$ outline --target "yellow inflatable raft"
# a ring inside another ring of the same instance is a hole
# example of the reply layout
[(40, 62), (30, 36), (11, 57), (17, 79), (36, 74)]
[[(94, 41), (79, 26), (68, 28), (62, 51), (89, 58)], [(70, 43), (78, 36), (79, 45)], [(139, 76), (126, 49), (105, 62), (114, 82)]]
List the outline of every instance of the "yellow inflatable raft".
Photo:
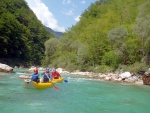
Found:
[(63, 82), (63, 78), (61, 77), (57, 78), (59, 79), (54, 79), (53, 77), (52, 82), (55, 83), (59, 82), (59, 83)]
[(55, 85), (51, 82), (45, 83), (39, 83), (32, 81), (32, 82), (36, 89), (43, 89), (53, 87)]

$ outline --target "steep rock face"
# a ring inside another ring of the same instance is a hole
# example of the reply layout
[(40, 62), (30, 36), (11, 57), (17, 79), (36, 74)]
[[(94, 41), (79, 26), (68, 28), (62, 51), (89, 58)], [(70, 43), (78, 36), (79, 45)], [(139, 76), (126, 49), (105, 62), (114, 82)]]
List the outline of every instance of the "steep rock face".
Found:
[(150, 72), (148, 75), (144, 75), (142, 76), (143, 84), (146, 85), (150, 85)]

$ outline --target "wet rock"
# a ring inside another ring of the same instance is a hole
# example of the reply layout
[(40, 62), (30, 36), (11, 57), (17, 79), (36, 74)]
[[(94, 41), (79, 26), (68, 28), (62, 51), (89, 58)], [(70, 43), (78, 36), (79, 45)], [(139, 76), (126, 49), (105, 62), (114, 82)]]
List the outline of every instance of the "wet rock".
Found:
[(120, 78), (116, 79), (114, 79), (114, 81), (121, 82), (123, 80)]
[(111, 80), (111, 77), (106, 77), (104, 80), (108, 81)]
[(146, 75), (144, 75), (142, 76), (143, 84), (146, 85), (150, 85), (150, 73)]
[(145, 71), (143, 70), (136, 72), (140, 75), (144, 75)]

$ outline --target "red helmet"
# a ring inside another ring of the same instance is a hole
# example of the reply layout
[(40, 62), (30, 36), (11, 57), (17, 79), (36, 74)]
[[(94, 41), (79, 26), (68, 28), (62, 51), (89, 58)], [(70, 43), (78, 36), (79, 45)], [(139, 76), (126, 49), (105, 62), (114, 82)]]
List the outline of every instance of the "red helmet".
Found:
[(38, 69), (36, 67), (34, 70), (35, 73), (38, 73)]

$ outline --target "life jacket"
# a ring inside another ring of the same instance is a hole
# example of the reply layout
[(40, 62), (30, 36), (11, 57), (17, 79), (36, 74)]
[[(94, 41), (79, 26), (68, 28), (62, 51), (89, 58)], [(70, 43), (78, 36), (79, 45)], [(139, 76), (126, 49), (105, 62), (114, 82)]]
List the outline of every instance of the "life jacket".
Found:
[(58, 79), (60, 76), (61, 75), (57, 72), (52, 72), (52, 75), (54, 79)]
[(37, 73), (35, 74), (33, 74), (31, 78), (31, 80), (35, 81), (36, 83), (37, 81), (39, 78), (38, 79), (39, 74)]
[(45, 79), (49, 79), (47, 80), (52, 79), (51, 75), (48, 71), (48, 73), (44, 73), (44, 77), (43, 78)]

